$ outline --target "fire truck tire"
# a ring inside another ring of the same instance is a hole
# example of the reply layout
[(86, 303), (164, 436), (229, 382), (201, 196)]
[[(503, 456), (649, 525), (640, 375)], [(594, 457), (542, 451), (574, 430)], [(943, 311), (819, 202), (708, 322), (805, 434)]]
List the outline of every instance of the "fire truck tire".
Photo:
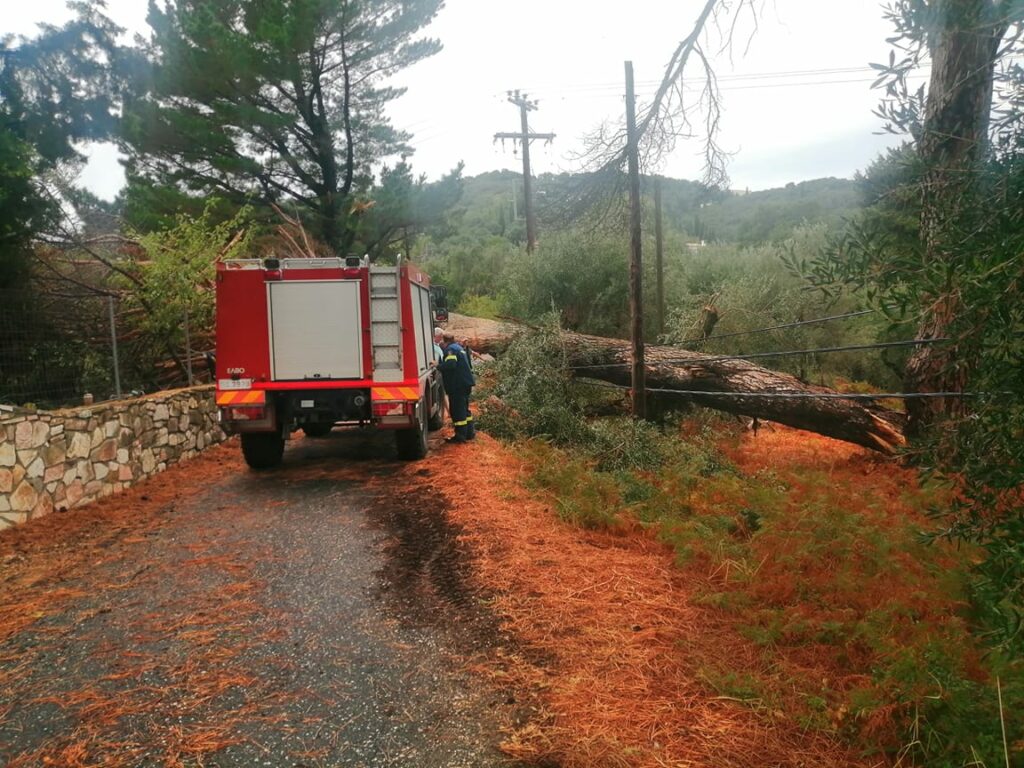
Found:
[[(435, 395), (439, 398), (436, 413), (430, 413), (428, 419), (428, 427), (429, 431), (439, 431), (444, 425), (444, 396), (443, 389), (439, 386), (431, 396), (431, 402)], [(431, 409), (436, 403), (430, 402)]]
[(427, 438), (428, 432), (426, 419), (423, 413), (424, 408), (420, 408), (421, 415), (418, 423), (418, 427), (410, 429), (398, 430), (395, 433), (397, 453), (400, 459), (409, 461), (424, 459), (428, 452), (428, 442)]
[(241, 438), (243, 457), (250, 468), (258, 470), (271, 468), (279, 464), (282, 459), (284, 447), (284, 440), (278, 433), (242, 433)]
[(333, 424), (322, 422), (304, 424), (301, 428), (306, 436), (312, 438), (320, 438), (328, 436), (333, 429)]

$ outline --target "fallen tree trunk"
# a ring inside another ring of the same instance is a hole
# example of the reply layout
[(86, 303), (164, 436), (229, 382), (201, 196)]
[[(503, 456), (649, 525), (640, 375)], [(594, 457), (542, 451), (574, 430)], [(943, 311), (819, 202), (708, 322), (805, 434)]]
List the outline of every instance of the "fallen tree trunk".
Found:
[[(804, 384), (792, 375), (769, 370), (744, 360), (734, 360), (663, 346), (646, 346), (647, 387), (651, 390), (690, 390), (708, 394), (678, 394), (654, 391), (648, 394), (652, 401), (670, 405), (687, 402), (730, 413), (771, 421), (806, 430), (889, 454), (905, 444), (903, 414), (872, 402), (843, 397), (832, 389)], [(569, 366), (586, 366), (575, 370), (576, 375), (622, 386), (630, 385), (630, 346), (629, 341), (565, 332), (561, 335)], [(449, 330), (459, 337), (469, 338), (473, 348), (482, 351), (499, 351), (520, 328), (512, 325), (451, 314)]]

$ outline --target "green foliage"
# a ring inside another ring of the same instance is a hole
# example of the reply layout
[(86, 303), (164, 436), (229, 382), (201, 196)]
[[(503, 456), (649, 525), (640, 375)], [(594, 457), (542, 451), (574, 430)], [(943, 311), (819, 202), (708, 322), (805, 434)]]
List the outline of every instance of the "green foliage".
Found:
[(1024, 653), (1024, 511), (1019, 490), (1024, 481), (1024, 383), (1019, 372), (1024, 353), (1024, 314), (1021, 291), (1024, 280), (1024, 214), (1018, 202), (1024, 191), (1024, 141), (1017, 135), (1003, 138), (1000, 155), (985, 168), (986, 187), (959, 201), (957, 215), (944, 222), (957, 246), (948, 262), (929, 258), (912, 225), (922, 172), (910, 151), (893, 153), (873, 166), (863, 180), (874, 202), (820, 257), (801, 264), (815, 284), (826, 287), (852, 286), (893, 317), (906, 317), (915, 323), (929, 313), (938, 296), (956, 295), (956, 309), (944, 331), (956, 341), (957, 369), (963, 374), (964, 389), (988, 395), (968, 401), (969, 413), (942, 421), (918, 443), (918, 457), (924, 466), (958, 479), (959, 492), (952, 507), (934, 511), (947, 522), (945, 536), (981, 543), (988, 555), (978, 566), (975, 593), (993, 640)]
[(27, 274), (33, 236), (38, 232), (46, 229), (58, 212), (47, 198), (39, 193), (34, 178), (35, 157), (31, 146), (6, 129), (9, 118), (1, 113), (5, 127), (0, 129), (0, 290), (9, 290), (21, 282)]
[[(866, 301), (847, 292), (837, 297), (807, 290), (805, 281), (793, 273), (794, 263), (813, 258), (827, 243), (830, 229), (841, 215), (850, 211), (858, 187), (851, 182), (827, 179), (751, 195), (714, 192), (694, 183), (667, 179), (663, 196), (666, 222), (664, 282), (669, 314), (665, 341), (693, 345), (703, 308), (713, 302), (721, 316), (714, 333), (726, 333), (863, 309)], [(415, 257), (430, 270), (435, 282), (446, 285), (456, 311), (511, 317), (532, 322), (555, 309), (563, 326), (582, 332), (621, 337), (628, 332), (628, 243), (623, 235), (582, 226), (567, 229), (550, 220), (534, 253), (528, 255), (517, 244), (519, 236), (509, 228), (518, 174), (497, 172), (466, 179), (454, 235), (445, 238), (423, 237), (415, 246)], [(850, 345), (907, 337), (909, 330), (880, 315), (715, 342), (703, 348), (713, 354), (739, 354), (762, 351)], [(900, 350), (831, 353), (764, 360), (771, 367), (827, 384), (897, 388), (906, 353)], [(700, 245), (691, 234), (693, 215), (720, 216), (722, 222), (744, 222), (758, 199), (760, 209), (793, 211), (792, 217), (778, 219), (777, 242), (748, 247), (730, 243)], [(657, 341), (653, 236), (648, 226), (645, 241), (645, 312), (648, 341)], [(567, 195), (576, 178), (565, 175), (548, 175), (538, 178), (538, 206), (542, 212), (557, 209), (557, 200)], [(495, 304), (460, 306), (465, 296), (489, 297)], [(820, 204), (822, 216), (806, 207)], [(803, 204), (805, 216), (795, 213)]]
[(447, 286), (450, 304), (458, 307), (466, 296), (487, 296), (496, 300), (504, 272), (512, 262), (520, 257), (520, 250), (508, 240), (495, 235), (477, 235), (461, 232), (437, 245), (427, 239), (420, 240), (414, 252), (414, 258), (430, 271), (433, 282)]
[[(99, 399), (113, 394), (112, 370), (110, 356), (79, 339), (69, 338), (51, 325), (46, 318), (35, 317), (30, 320), (32, 335), (27, 344), (22, 337), (16, 337), (6, 344), (0, 363), (0, 403), (50, 408), (59, 407), (72, 400), (78, 401), (83, 392), (94, 393)], [(0, 299), (5, 305), (0, 313), (0, 323), (6, 325), (31, 316), (32, 310), (24, 302), (23, 297), (0, 293)]]
[[(861, 298), (846, 291), (831, 295), (818, 291), (808, 291), (806, 281), (791, 271), (793, 262), (803, 263), (819, 254), (828, 242), (828, 231), (824, 225), (796, 229), (790, 238), (778, 244), (739, 249), (728, 246), (711, 246), (681, 255), (670, 277), (673, 290), (665, 340), (712, 354), (742, 354), (780, 350), (796, 350), (865, 344), (906, 337), (910, 330), (891, 324), (883, 313), (773, 331), (764, 334), (737, 336), (700, 344), (702, 311), (712, 304), (720, 317), (711, 335), (722, 335), (859, 311), (866, 306)], [(806, 381), (845, 385), (850, 381), (865, 381), (879, 388), (897, 387), (906, 352), (889, 350), (861, 350), (850, 352), (813, 354), (765, 359), (762, 363), (774, 369), (789, 372)]]
[[(784, 471), (741, 472), (724, 459), (718, 445), (730, 439), (725, 422), (648, 424), (626, 418), (592, 419), (586, 417), (587, 385), (567, 382), (552, 317), (544, 328), (520, 335), (489, 391), (505, 398), (503, 405), (488, 404), (486, 422), (504, 437), (520, 438), (530, 487), (542, 493), (562, 520), (587, 528), (618, 529), (637, 521), (675, 551), (677, 563), (699, 576), (695, 602), (733, 617), (736, 632), (759, 649), (761, 663), (748, 667), (741, 660), (702, 666), (700, 674), (708, 688), (742, 700), (757, 711), (782, 712), (806, 728), (883, 754), (911, 756), (922, 764), (953, 768), (972, 758), (994, 764), (1003, 746), (993, 680), (1001, 677), (1006, 714), (1024, 706), (1024, 680), (1019, 661), (996, 654), (982, 661), (971, 642), (968, 610), (970, 552), (958, 553), (944, 544), (929, 544), (921, 531), (924, 512), (949, 498), (942, 486), (902, 487), (905, 477), (881, 477), (879, 489), (864, 486), (863, 473), (854, 468), (814, 470), (799, 462)], [(827, 675), (847, 675), (856, 685), (837, 685), (806, 660), (829, 659)], [(1018, 723), (1008, 731), (1011, 743), (1022, 735)]]
[(136, 233), (147, 233), (169, 229), (174, 226), (178, 216), (182, 214), (194, 217), (212, 213), (217, 221), (225, 220), (237, 214), (241, 206), (223, 197), (191, 194), (176, 186), (163, 185), (146, 176), (142, 176), (128, 169), (126, 185), (120, 192), (115, 204), (128, 229)]
[(621, 523), (618, 513), (620, 502), (618, 485), (613, 477), (591, 471), (589, 463), (585, 459), (559, 451), (543, 441), (533, 440), (526, 443), (522, 449), (524, 457), (534, 469), (529, 481), (530, 486), (551, 493), (559, 517), (567, 522), (589, 529), (607, 529), (615, 527)]
[(62, 404), (69, 395), (79, 396), (85, 386), (100, 394), (109, 393), (109, 382), (93, 374), (104, 367), (96, 361), (97, 354), (79, 339), (68, 338), (42, 310), (32, 282), (33, 249), (40, 239), (52, 235), (65, 218), (63, 206), (73, 206), (84, 194), (69, 189), (66, 180), (82, 166), (81, 143), (109, 138), (117, 127), (123, 51), (115, 43), (120, 30), (103, 15), (101, 2), (74, 2), (75, 17), (62, 27), (43, 25), (35, 38), (0, 37), (0, 311), (0, 402), (21, 402), (28, 398), (43, 406)]
[(391, 127), (382, 110), (403, 91), (383, 85), (382, 79), (440, 50), (437, 40), (416, 37), (438, 11), (442, 0), (172, 0), (163, 7), (151, 3), (149, 21), (153, 31), (146, 94), (134, 101), (125, 119), (125, 137), (132, 150), (131, 170), (168, 186), (229, 196), (237, 202), (256, 200), (296, 204), (303, 210), (317, 236), (340, 252), (346, 252), (356, 236), (357, 222), (352, 206), (355, 196), (370, 189), (374, 164), (407, 151), (408, 135)]
[(581, 230), (548, 235), (532, 254), (523, 254), (513, 261), (503, 275), (500, 300), (507, 315), (526, 319), (535, 318), (556, 309), (566, 327), (601, 335), (617, 335), (625, 328), (628, 317), (628, 278), (627, 261), (628, 249), (623, 239), (604, 236), (591, 236)]
[(830, 228), (838, 225), (861, 206), (860, 192), (856, 184), (846, 179), (826, 178), (787, 184), (784, 188), (744, 193), (728, 192), (716, 200), (710, 200), (681, 218), (690, 239), (746, 245), (780, 242), (791, 236), (798, 228), (820, 224)]
[(393, 259), (397, 253), (408, 254), (415, 239), (422, 231), (435, 238), (442, 238), (452, 233), (455, 220), (452, 210), (462, 195), (462, 163), (435, 183), (428, 183), (424, 177), (414, 178), (411, 166), (403, 159), (393, 167), (384, 167), (381, 172), (379, 183), (372, 191), (372, 205), (358, 222), (355, 251), (370, 254), (372, 260)]
[[(496, 362), (490, 379), (494, 383), (482, 393), (481, 428), (503, 438), (545, 437), (560, 443), (574, 443), (587, 439), (587, 430), (579, 397), (574, 390), (555, 318), (549, 317), (540, 329), (518, 335)], [(487, 401), (488, 395), (494, 395), (497, 401)]]
[[(959, 768), (966, 765), (1001, 765), (1004, 758), (1004, 743), (1000, 719), (1008, 719), (1008, 740), (1019, 736), (1020, 728), (1012, 714), (1024, 706), (1024, 682), (1020, 669), (1009, 665), (1004, 658), (992, 657), (987, 664), (993, 674), (1001, 677), (1003, 709), (1000, 713), (999, 698), (992, 680), (979, 681), (960, 650), (950, 643), (950, 638), (939, 638), (933, 641), (891, 650), (885, 667), (876, 671), (873, 690), (860, 689), (851, 692), (851, 699), (869, 712), (880, 704), (879, 699), (896, 702), (914, 715), (909, 720), (906, 750), (925, 765), (941, 768)], [(1011, 743), (1007, 745), (1012, 761), (1020, 752)]]
[[(957, 489), (951, 507), (933, 510), (946, 523), (945, 536), (982, 545), (986, 556), (975, 568), (974, 596), (992, 639), (1008, 652), (1024, 656), (1024, 496), (1024, 379), (1019, 375), (1024, 352), (1024, 313), (1021, 309), (1024, 280), (1024, 211), (1020, 203), (1024, 190), (1024, 72), (1017, 62), (1019, 36), (1006, 33), (1024, 24), (1024, 3), (934, 3), (923, 0), (897, 0), (885, 12), (896, 30), (889, 64), (874, 65), (887, 94), (879, 111), (892, 131), (908, 134), (914, 142), (876, 161), (862, 180), (868, 204), (825, 253), (802, 266), (816, 286), (860, 288), (867, 299), (895, 316), (909, 319), (923, 336), (952, 338), (951, 345), (921, 350), (907, 368), (908, 385), (924, 389), (953, 389), (979, 393), (978, 399), (919, 402), (908, 408), (915, 434), (927, 429), (915, 452), (922, 464), (952, 479)], [(930, 59), (950, 62), (933, 80), (928, 100), (908, 90), (907, 77)]]
[(52, 169), (62, 162), (82, 160), (77, 142), (108, 139), (117, 127), (117, 95), (121, 86), (126, 54), (115, 42), (122, 30), (103, 15), (104, 2), (92, 0), (72, 4), (77, 16), (63, 27), (43, 25), (37, 38), (4, 38), (0, 44), (4, 65), (0, 72), (0, 97), (7, 130), (33, 147), (41, 171)]
[(477, 318), (490, 319), (499, 319), (501, 310), (499, 303), (494, 298), (487, 296), (472, 294), (463, 297), (455, 309), (465, 315)]
[(181, 213), (169, 229), (141, 235), (138, 240), (145, 257), (138, 265), (138, 283), (126, 285), (129, 306), (137, 304), (144, 310), (140, 315), (140, 328), (150, 341), (158, 340), (161, 346), (179, 351), (184, 345), (184, 322), (186, 315), (193, 334), (198, 330), (212, 328), (214, 323), (214, 283), (217, 258), (236, 258), (244, 253), (249, 244), (247, 235), (235, 239), (235, 235), (244, 231), (248, 210), (243, 210), (227, 221), (214, 223), (213, 218), (217, 203), (213, 200), (198, 218)]
[(590, 423), (591, 441), (586, 450), (596, 461), (596, 470), (604, 472), (610, 472), (630, 470), (641, 471), (656, 471), (666, 462), (668, 449), (663, 435), (658, 427), (650, 423), (626, 417), (599, 419)]
[[(465, 179), (456, 226), (450, 236), (422, 238), (415, 246), (416, 258), (429, 268), (436, 281), (447, 285), (456, 306), (463, 295), (488, 295), (499, 301), (502, 314), (532, 321), (554, 309), (560, 311), (564, 326), (586, 332), (619, 336), (625, 332), (628, 314), (627, 281), (628, 244), (624, 227), (611, 235), (611, 226), (567, 225), (561, 215), (569, 198), (586, 177), (563, 174), (543, 174), (535, 180), (536, 205), (541, 224), (540, 244), (534, 255), (523, 254), (524, 232), (521, 175), (503, 170)], [(707, 294), (697, 286), (700, 276), (687, 274), (722, 251), (733, 257), (740, 272), (744, 264), (737, 244), (754, 244), (766, 239), (783, 241), (802, 226), (832, 226), (857, 204), (857, 187), (850, 181), (825, 179), (747, 195), (718, 191), (685, 180), (665, 179), (663, 197), (666, 249), (666, 292), (670, 305), (686, 312), (705, 297), (689, 299), (682, 294)], [(654, 339), (654, 273), (653, 211), (648, 198), (645, 235), (646, 312), (650, 339)], [(727, 243), (722, 250), (701, 247), (701, 240)], [(785, 277), (785, 267), (776, 259), (770, 274)]]

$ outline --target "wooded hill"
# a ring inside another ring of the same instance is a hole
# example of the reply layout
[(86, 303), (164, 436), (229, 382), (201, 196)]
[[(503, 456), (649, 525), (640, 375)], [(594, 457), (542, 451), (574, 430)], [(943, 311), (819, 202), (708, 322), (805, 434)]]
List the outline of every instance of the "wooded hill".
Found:
[[(753, 245), (785, 239), (800, 225), (822, 223), (835, 226), (861, 207), (862, 193), (855, 180), (826, 178), (788, 184), (784, 187), (759, 191), (710, 189), (697, 182), (681, 179), (665, 178), (663, 182), (663, 203), (666, 226), (684, 235), (688, 240)], [(506, 170), (489, 172), (463, 179), (463, 193), (458, 207), (462, 227), (485, 230), (493, 234), (508, 237), (518, 243), (525, 235), (521, 173)], [(536, 209), (542, 224), (558, 228), (562, 222), (553, 220), (560, 200), (583, 177), (564, 174), (541, 174), (535, 181)]]

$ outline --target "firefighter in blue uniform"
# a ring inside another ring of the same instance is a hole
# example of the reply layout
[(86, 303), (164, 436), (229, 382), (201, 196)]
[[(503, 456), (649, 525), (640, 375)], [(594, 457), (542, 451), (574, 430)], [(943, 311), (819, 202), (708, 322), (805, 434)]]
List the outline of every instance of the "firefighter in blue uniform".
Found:
[(444, 355), (439, 365), (449, 400), (449, 408), (455, 432), (451, 442), (462, 443), (475, 438), (475, 428), (470, 410), (470, 397), (475, 381), (466, 351), (456, 342), (452, 334), (446, 332), (443, 336)]

